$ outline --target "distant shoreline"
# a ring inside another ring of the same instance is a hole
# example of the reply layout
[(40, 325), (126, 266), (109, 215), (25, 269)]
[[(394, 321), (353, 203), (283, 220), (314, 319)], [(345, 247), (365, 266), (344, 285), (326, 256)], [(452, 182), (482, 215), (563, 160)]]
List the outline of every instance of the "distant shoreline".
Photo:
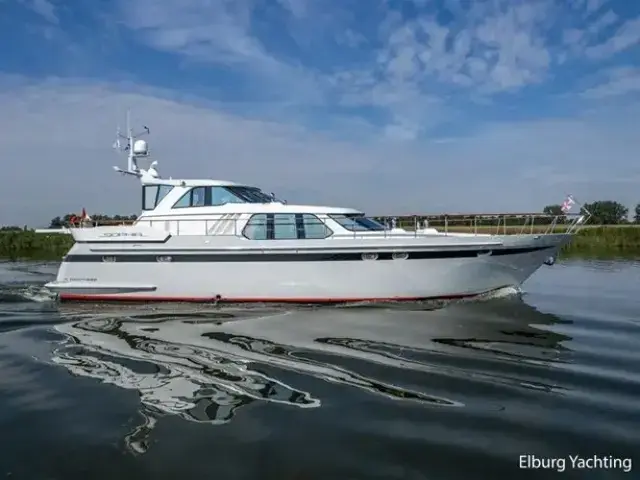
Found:
[[(608, 258), (613, 257), (633, 257), (640, 258), (640, 224), (604, 225), (587, 225), (576, 235), (571, 243), (562, 250), (561, 257), (583, 256)], [(9, 231), (0, 231), (0, 259), (9, 260), (60, 260), (72, 246), (74, 242), (71, 235), (60, 233), (37, 233), (32, 230)], [(493, 226), (463, 227), (458, 226), (447, 229), (452, 232), (503, 233), (505, 228)], [(536, 233), (545, 231), (545, 226), (535, 227), (532, 232), (528, 227), (523, 230), (521, 226), (506, 226), (506, 234), (527, 233)], [(563, 230), (558, 226), (554, 229), (559, 233)]]

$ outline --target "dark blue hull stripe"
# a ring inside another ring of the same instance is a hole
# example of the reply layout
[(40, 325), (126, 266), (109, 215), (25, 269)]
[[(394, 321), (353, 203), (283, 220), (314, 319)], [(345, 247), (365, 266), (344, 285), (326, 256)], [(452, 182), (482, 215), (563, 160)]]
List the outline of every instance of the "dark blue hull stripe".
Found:
[(63, 262), (123, 262), (127, 263), (168, 262), (220, 262), (225, 263), (248, 262), (321, 262), (344, 261), (357, 261), (370, 260), (366, 256), (377, 255), (376, 260), (395, 260), (399, 255), (406, 256), (405, 260), (432, 259), (472, 258), (491, 252), (491, 256), (499, 256), (523, 254), (553, 249), (553, 245), (540, 247), (512, 248), (457, 250), (438, 250), (403, 252), (396, 251), (334, 253), (257, 253), (253, 254), (241, 253), (236, 254), (218, 253), (150, 253), (138, 254), (71, 254), (64, 257)]

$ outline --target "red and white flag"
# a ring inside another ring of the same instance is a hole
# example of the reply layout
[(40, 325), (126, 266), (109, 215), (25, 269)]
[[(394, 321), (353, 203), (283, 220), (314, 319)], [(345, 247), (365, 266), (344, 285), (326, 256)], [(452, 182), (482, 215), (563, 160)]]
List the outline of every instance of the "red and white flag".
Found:
[(561, 207), (562, 212), (566, 214), (566, 213), (570, 211), (572, 207), (575, 203), (575, 201), (571, 195), (568, 195)]
[(91, 218), (86, 212), (85, 208), (83, 207), (81, 216), (81, 220), (86, 220), (90, 221), (91, 219)]

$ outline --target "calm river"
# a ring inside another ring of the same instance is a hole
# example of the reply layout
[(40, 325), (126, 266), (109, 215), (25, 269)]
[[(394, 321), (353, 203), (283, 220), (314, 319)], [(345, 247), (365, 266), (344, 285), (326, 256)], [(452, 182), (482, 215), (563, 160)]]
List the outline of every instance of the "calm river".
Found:
[(138, 307), (59, 306), (49, 300), (40, 287), (55, 276), (56, 263), (0, 263), (0, 477), (15, 479), (222, 479), (448, 479), (543, 478), (640, 478), (640, 262), (571, 260), (540, 269), (525, 285), (522, 295), (509, 291), (488, 300), (452, 304), (435, 310), (431, 305), (303, 308), (186, 306)]

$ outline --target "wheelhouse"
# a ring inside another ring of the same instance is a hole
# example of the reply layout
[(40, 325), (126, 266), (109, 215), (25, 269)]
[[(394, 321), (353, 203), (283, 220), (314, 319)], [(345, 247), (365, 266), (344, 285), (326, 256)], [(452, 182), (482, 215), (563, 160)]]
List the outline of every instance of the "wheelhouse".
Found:
[(251, 240), (317, 240), (330, 238), (334, 236), (375, 234), (387, 230), (385, 225), (365, 217), (363, 213), (350, 209), (297, 205), (289, 205), (264, 192), (257, 187), (213, 181), (161, 180), (142, 185), (142, 214), (135, 223), (141, 226), (148, 226), (170, 232), (174, 235), (229, 235)]

